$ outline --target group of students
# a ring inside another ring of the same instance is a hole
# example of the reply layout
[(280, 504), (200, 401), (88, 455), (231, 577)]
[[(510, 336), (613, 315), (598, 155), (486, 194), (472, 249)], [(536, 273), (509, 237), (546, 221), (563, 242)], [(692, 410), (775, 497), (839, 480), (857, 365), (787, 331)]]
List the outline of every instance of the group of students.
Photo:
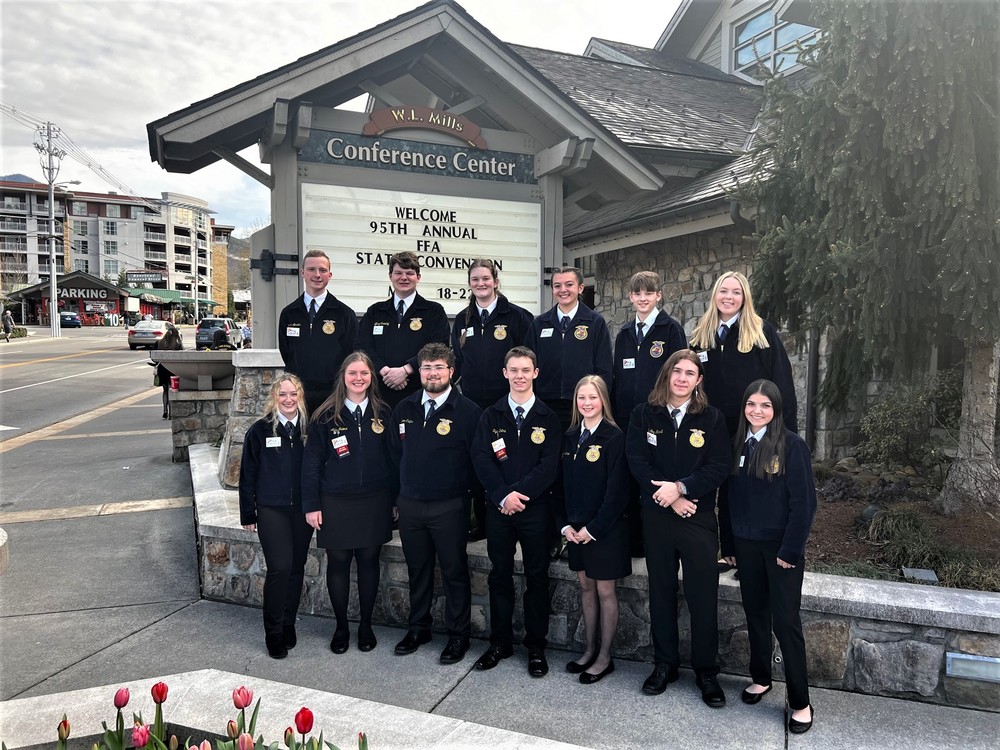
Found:
[(394, 652), (406, 656), (430, 641), (435, 562), (440, 566), (448, 640), (439, 660), (447, 665), (464, 659), (471, 637), (471, 591), (466, 549), (472, 497), (480, 500), (474, 516), (484, 528), (490, 567), (490, 644), (474, 668), (491, 669), (514, 653), (514, 549), (520, 544), (525, 582), (523, 639), (531, 677), (548, 673), (549, 567), (553, 532), (565, 541), (570, 569), (579, 573), (586, 648), (565, 667), (585, 684), (596, 683), (615, 670), (611, 654), (618, 621), (617, 580), (631, 574), (631, 556), (645, 551), (655, 666), (641, 690), (655, 696), (677, 679), (680, 660), (678, 619), (679, 563), (683, 564), (683, 588), (691, 619), (691, 665), (705, 704), (718, 708), (727, 702), (719, 682), (717, 604), (719, 564), (737, 565), (748, 626), (752, 683), (742, 693), (743, 703), (756, 704), (771, 687), (771, 633), (782, 647), (793, 734), (807, 731), (813, 723), (799, 610), (806, 541), (816, 508), (809, 450), (797, 433), (791, 367), (775, 328), (755, 312), (747, 279), (737, 271), (721, 275), (688, 344), (680, 325), (661, 308), (660, 277), (645, 271), (632, 276), (629, 296), (636, 314), (618, 333), (613, 353), (605, 319), (582, 302), (583, 280), (577, 268), (558, 268), (551, 276), (555, 306), (536, 318), (501, 295), (497, 269), (490, 260), (476, 260), (469, 269), (470, 303), (449, 328), (443, 307), (418, 295), (419, 259), (401, 252), (390, 260), (391, 298), (371, 306), (362, 319), (326, 290), (332, 275), (326, 254), (311, 250), (302, 265), (305, 293), (280, 313), (279, 346), (287, 371), (272, 385), (263, 416), (246, 434), (240, 480), (241, 523), (259, 535), (268, 570), (263, 601), (266, 646), (271, 657), (282, 658), (296, 644), (295, 621), (312, 531), (328, 555), (327, 582), (337, 624), (329, 648), (343, 654), (351, 644), (347, 616), (351, 561), (356, 561), (360, 616), (356, 647), (367, 652), (378, 644), (371, 624), (379, 582), (379, 553), (396, 523), (409, 574), (409, 628)]

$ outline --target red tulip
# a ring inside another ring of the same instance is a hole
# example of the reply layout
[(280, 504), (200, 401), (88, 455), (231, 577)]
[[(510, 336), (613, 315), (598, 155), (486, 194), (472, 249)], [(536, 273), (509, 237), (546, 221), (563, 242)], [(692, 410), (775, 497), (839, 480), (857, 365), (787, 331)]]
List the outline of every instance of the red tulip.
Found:
[(290, 726), (286, 728), (284, 735), (284, 742), (285, 746), (290, 748), (294, 742), (294, 729)]
[(239, 735), (237, 742), (237, 750), (254, 750), (255, 746), (254, 740), (250, 734), (244, 733)]
[(234, 705), (236, 709), (242, 710), (248, 707), (253, 702), (253, 692), (244, 686), (241, 686), (233, 690), (232, 696)]
[(302, 707), (296, 714), (294, 718), (296, 727), (299, 733), (304, 735), (311, 731), (314, 723), (314, 717), (312, 711), (306, 707)]
[(145, 747), (149, 740), (150, 731), (148, 726), (144, 725), (136, 724), (132, 731), (132, 742), (134, 747)]
[(130, 697), (130, 693), (128, 688), (120, 688), (116, 693), (114, 699), (114, 706), (119, 710), (123, 708), (128, 704)]
[(231, 739), (235, 739), (239, 736), (240, 732), (238, 726), (234, 720), (229, 720), (227, 726), (227, 736)]
[(70, 735), (71, 726), (65, 715), (64, 716), (57, 726), (57, 733), (59, 741), (65, 742)]
[(168, 692), (168, 686), (162, 682), (158, 682), (152, 686), (151, 691), (152, 698), (155, 704), (161, 704), (166, 701)]

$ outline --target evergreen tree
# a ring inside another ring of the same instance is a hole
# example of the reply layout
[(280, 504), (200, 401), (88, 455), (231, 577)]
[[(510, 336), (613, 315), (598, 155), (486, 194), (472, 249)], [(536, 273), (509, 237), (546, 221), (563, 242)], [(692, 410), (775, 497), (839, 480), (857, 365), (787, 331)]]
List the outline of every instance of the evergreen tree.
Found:
[(1000, 158), (1000, 14), (995, 0), (896, 0), (822, 0), (813, 21), (824, 33), (805, 57), (807, 71), (765, 80), (760, 169), (746, 196), (758, 205), (759, 259), (753, 283), (768, 314), (800, 328), (830, 330), (834, 349), (821, 397), (829, 404), (840, 405), (873, 371), (898, 380), (929, 365), (932, 346), (948, 335), (961, 339), (966, 348), (960, 452), (942, 496), (952, 510), (971, 492), (1000, 503), (1000, 475), (996, 467), (995, 430), (1000, 322)]

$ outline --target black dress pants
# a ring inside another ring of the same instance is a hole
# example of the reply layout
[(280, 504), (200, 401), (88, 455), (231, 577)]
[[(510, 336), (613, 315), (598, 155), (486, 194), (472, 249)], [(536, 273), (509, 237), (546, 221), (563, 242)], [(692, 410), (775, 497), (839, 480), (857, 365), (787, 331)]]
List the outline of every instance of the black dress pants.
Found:
[(313, 531), (312, 527), (307, 524), (301, 508), (257, 506), (257, 531), (267, 568), (263, 596), (263, 614), (265, 633), (269, 635), (281, 635), (285, 626), (294, 624), (302, 591), (305, 564)]
[(410, 606), (409, 629), (413, 632), (431, 631), (432, 622), (431, 609), (433, 598), (435, 555), (440, 566), (446, 602), (445, 623), (450, 637), (471, 637), (471, 590), (466, 549), (468, 529), (468, 502), (464, 497), (428, 501), (415, 499), (400, 495), (397, 501), (399, 515), (398, 528), (409, 575)]
[(718, 675), (718, 572), (717, 568), (718, 530), (715, 512), (699, 512), (689, 518), (681, 518), (670, 508), (665, 508), (643, 501), (642, 518), (649, 586), (651, 628), (655, 662), (676, 667), (680, 664), (678, 616), (678, 563), (683, 563), (683, 589), (691, 620), (691, 667), (700, 676)]
[(772, 629), (781, 647), (789, 706), (793, 711), (803, 709), (810, 705), (805, 647), (800, 616), (801, 592), (804, 570), (804, 561), (789, 569), (779, 567), (776, 562), (780, 541), (758, 541), (734, 538), (742, 601), (747, 622), (750, 651), (749, 671), (754, 682), (760, 685), (771, 685)]
[(512, 645), (515, 593), (513, 580), (516, 543), (520, 543), (526, 586), (523, 598), (525, 633), (524, 645), (529, 648), (546, 648), (550, 609), (549, 586), (548, 502), (533, 499), (527, 503), (523, 511), (506, 516), (492, 503), (487, 510), (487, 548), (492, 567), (488, 577), (490, 604), (490, 642), (499, 645)]

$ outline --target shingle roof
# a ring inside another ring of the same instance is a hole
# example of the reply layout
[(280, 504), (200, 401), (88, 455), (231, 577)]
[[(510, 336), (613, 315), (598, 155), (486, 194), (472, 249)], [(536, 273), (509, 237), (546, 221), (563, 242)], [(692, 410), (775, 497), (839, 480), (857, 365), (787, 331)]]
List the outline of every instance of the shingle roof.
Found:
[(665, 149), (734, 156), (742, 153), (744, 143), (760, 107), (741, 84), (734, 83), (511, 44), (512, 49), (605, 127), (630, 147)]
[(609, 234), (622, 227), (636, 222), (651, 221), (659, 216), (680, 211), (708, 201), (724, 198), (740, 185), (748, 182), (753, 174), (756, 154), (745, 154), (729, 164), (704, 175), (681, 187), (667, 188), (636, 199), (611, 204), (567, 222), (564, 233), (566, 244), (581, 240), (588, 235)]
[(739, 78), (726, 73), (706, 63), (693, 59), (669, 55), (658, 50), (596, 37), (592, 40), (617, 50), (641, 63), (664, 71), (738, 84), (746, 86), (746, 82)]

